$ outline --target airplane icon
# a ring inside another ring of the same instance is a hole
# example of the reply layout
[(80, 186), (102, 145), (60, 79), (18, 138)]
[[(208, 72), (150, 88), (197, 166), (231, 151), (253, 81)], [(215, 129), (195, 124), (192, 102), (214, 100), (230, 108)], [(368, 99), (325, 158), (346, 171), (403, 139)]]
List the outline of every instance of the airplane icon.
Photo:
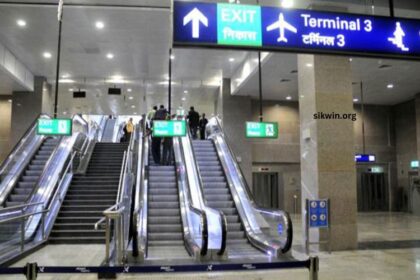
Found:
[(285, 30), (288, 30), (294, 33), (297, 33), (297, 29), (293, 26), (287, 22), (285, 21), (283, 13), (280, 13), (279, 16), (279, 20), (266, 28), (267, 31), (272, 31), (276, 29), (279, 29), (279, 34), (280, 32), (279, 38), (276, 40), (279, 42), (283, 42), (287, 43), (288, 41), (286, 37), (285, 36)]

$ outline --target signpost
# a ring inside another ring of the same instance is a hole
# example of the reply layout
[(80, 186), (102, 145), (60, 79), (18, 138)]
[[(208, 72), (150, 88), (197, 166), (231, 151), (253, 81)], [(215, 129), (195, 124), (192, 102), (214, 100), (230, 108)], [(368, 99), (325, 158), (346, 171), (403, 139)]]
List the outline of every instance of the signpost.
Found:
[(161, 121), (155, 120), (153, 123), (153, 137), (179, 137), (186, 136), (186, 122), (184, 121), (179, 121), (175, 120), (169, 121)]
[(249, 138), (278, 138), (278, 125), (277, 123), (263, 122), (247, 122), (246, 125), (246, 137)]
[[(331, 233), (330, 221), (329, 204), (330, 204), (329, 199), (322, 199), (312, 200), (306, 199), (306, 249), (306, 250), (309, 255), (309, 245), (328, 243), (329, 247), (329, 252), (331, 252), (331, 245), (330, 241)], [(310, 242), (310, 229), (328, 229), (328, 240), (326, 240), (315, 242)]]
[(420, 21), (416, 20), (344, 13), (322, 12), (309, 10), (287, 9), (275, 7), (220, 3), (203, 3), (174, 1), (173, 31), (174, 46), (195, 46), (266, 50), (273, 51), (287, 51), (303, 53), (327, 53), (368, 56), (389, 57), (420, 59)]
[(37, 134), (40, 135), (63, 136), (68, 136), (72, 135), (72, 120), (70, 119), (44, 119), (40, 118), (42, 119), (38, 119), (37, 126)]

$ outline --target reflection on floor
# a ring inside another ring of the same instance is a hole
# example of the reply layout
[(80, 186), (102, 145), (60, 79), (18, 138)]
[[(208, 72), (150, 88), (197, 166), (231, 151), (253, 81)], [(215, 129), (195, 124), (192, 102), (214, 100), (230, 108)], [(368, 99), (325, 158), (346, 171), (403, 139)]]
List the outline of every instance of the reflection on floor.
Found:
[[(359, 214), (358, 227), (360, 246), (362, 250), (335, 252), (331, 254), (325, 253), (319, 253), (320, 259), (320, 270), (319, 279), (327, 280), (368, 279), (379, 279), (383, 280), (394, 279), (420, 279), (420, 249), (418, 245), (420, 237), (420, 217), (398, 213), (372, 213), (370, 214)], [(27, 263), (36, 261), (41, 265), (98, 265), (103, 257), (104, 249), (102, 245), (75, 246), (57, 245), (50, 245), (15, 264), (19, 266)], [(232, 279), (251, 280), (262, 279), (266, 280), (277, 279), (308, 279), (308, 274), (306, 270), (288, 270), (284, 271), (240, 272), (195, 274), (180, 274), (132, 275), (119, 276), (118, 279), (172, 279), (176, 280), (215, 279)], [(294, 257), (302, 257), (302, 241), (300, 216), (294, 217), (295, 238), (293, 253)], [(49, 275), (39, 277), (38, 279), (58, 280), (97, 279), (97, 275)], [(1, 277), (2, 280), (12, 280), (26, 279), (22, 277), (12, 276), (14, 277)], [(414, 248), (408, 248), (406, 244), (412, 244)], [(379, 246), (371, 246), (375, 243), (383, 245)]]

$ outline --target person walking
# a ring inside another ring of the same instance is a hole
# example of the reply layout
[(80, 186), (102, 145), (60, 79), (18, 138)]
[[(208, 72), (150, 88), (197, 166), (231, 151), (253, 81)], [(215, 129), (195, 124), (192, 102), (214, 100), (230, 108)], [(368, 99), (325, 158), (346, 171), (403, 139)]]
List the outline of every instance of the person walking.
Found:
[(200, 115), (199, 117), (198, 111), (197, 113), (192, 105), (191, 107), (187, 117), (189, 125), (191, 135), (193, 139), (197, 139), (197, 130), (198, 130)]
[[(173, 160), (172, 159), (172, 154), (173, 156), (172, 149), (173, 146), (172, 137), (164, 137), (162, 143), (163, 141), (163, 153), (162, 164), (165, 165), (171, 165)], [(168, 114), (167, 119), (168, 120), (172, 119), (171, 118)]]
[(152, 127), (152, 123), (156, 112), (158, 107), (157, 106), (153, 106), (152, 110), (147, 113), (146, 118), (147, 124), (147, 128), (151, 129)]
[(200, 135), (200, 139), (203, 140), (207, 139), (205, 137), (205, 132), (206, 126), (208, 122), (208, 120), (206, 118), (204, 113), (203, 112), (202, 117), (199, 122)]

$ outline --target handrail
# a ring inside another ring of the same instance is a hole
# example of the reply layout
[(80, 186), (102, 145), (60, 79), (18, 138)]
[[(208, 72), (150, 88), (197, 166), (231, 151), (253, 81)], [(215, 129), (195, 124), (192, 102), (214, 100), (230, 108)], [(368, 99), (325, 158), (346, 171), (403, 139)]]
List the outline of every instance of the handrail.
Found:
[(0, 213), (2, 211), (8, 211), (12, 210), (26, 207), (30, 206), (34, 206), (39, 205), (44, 203), (42, 202), (37, 202), (39, 203), (35, 203), (23, 204), (14, 206), (3, 208), (0, 209)]
[(6, 223), (9, 222), (16, 220), (19, 220), (28, 217), (48, 212), (50, 210), (41, 210), (43, 211), (39, 211), (26, 214), (10, 218), (6, 219), (0, 220), (0, 224)]
[[(201, 209), (195, 207), (192, 203), (193, 199), (188, 187), (187, 186), (183, 192), (187, 194), (186, 205), (187, 205), (189, 210), (195, 213), (200, 217), (201, 228), (202, 244), (201, 242), (200, 255), (204, 257), (207, 253), (208, 249), (208, 224), (207, 215), (205, 211)], [(186, 170), (185, 165), (186, 160), (185, 158), (185, 154), (182, 146), (180, 137), (178, 137), (178, 145), (180, 150), (181, 162), (183, 168), (178, 168), (179, 170), (183, 170), (185, 178), (186, 184), (189, 184), (188, 176), (188, 172), (184, 171)]]
[(121, 198), (121, 193), (123, 185), (124, 180), (123, 180), (126, 163), (127, 153), (127, 151), (124, 151), (124, 155), (123, 158), (120, 172), (119, 185), (118, 189), (117, 198), (116, 202), (119, 203)]
[(44, 114), (39, 114), (27, 129), (23, 135), (15, 145), (12, 150), (11, 150), (7, 156), (5, 161), (0, 165), (0, 174), (1, 176), (4, 172), (5, 168), (9, 165), (16, 152), (21, 149), (28, 140), (30, 138), (28, 137), (31, 132), (36, 129), (36, 124), (38, 120), (42, 116), (44, 116), (50, 118), (48, 115)]

